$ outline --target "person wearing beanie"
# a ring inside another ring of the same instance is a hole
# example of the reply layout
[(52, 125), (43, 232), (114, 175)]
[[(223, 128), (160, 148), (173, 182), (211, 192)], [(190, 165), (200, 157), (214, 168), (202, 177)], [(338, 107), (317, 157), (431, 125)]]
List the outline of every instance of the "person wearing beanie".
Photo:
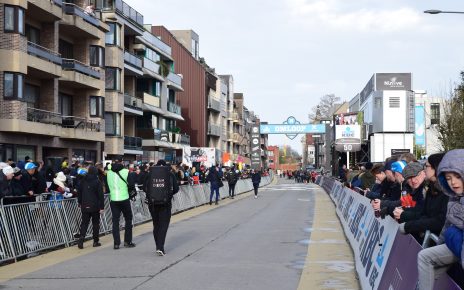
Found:
[(359, 178), (361, 182), (360, 186), (359, 187), (365, 190), (370, 190), (375, 183), (376, 177), (372, 174), (371, 169), (373, 168), (373, 164), (371, 162), (367, 162), (364, 167), (365, 167), (365, 171)]
[(464, 196), (464, 149), (455, 149), (446, 153), (438, 167), (437, 179), (443, 191), (449, 198), (445, 222), (439, 237), (438, 245), (421, 250), (418, 255), (418, 289), (422, 290), (429, 289), (435, 289), (434, 284), (437, 279), (446, 272), (449, 267), (457, 262), (464, 268), (463, 250), (464, 246), (463, 240), (464, 220), (464, 205), (462, 197)]
[(92, 220), (93, 242), (93, 247), (97, 247), (101, 246), (99, 239), (99, 234), (100, 216), (104, 211), (104, 199), (103, 186), (98, 177), (98, 170), (95, 166), (90, 166), (87, 173), (83, 178), (77, 191), (78, 193), (78, 204), (82, 213), (82, 218), (80, 228), (80, 237), (78, 243), (78, 248), (83, 249), (84, 240), (90, 220)]

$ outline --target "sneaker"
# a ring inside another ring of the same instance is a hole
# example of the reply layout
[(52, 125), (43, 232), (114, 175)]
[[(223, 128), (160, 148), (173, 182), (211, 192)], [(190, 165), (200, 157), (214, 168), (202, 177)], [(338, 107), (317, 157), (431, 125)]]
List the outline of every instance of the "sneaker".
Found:
[(118, 250), (120, 247), (120, 245), (119, 244), (115, 244), (114, 246), (114, 250)]
[(256, 199), (259, 197), (256, 195), (253, 197)]
[(212, 201), (211, 202), (210, 200), (209, 205), (212, 205)]
[(136, 246), (136, 244), (132, 242), (126, 243), (128, 242), (124, 242), (124, 247), (131, 248), (137, 247)]
[(218, 205), (218, 201), (217, 202), (216, 200), (215, 205)]
[(234, 199), (234, 196), (230, 197), (233, 199)]
[(94, 242), (93, 245), (93, 247), (100, 247), (101, 245), (101, 243), (99, 242)]
[(78, 244), (77, 243), (79, 249), (83, 249), (83, 241), (79, 241)]
[(156, 254), (159, 256), (165, 256), (165, 252), (161, 250), (156, 250)]

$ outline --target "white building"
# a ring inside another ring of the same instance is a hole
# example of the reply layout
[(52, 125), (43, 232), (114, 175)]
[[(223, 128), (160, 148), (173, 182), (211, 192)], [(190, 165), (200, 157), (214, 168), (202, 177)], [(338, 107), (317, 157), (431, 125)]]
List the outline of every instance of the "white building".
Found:
[[(424, 110), (424, 122), (416, 122), (416, 126), (415, 130), (416, 136), (416, 144), (419, 146), (423, 146), (425, 150), (425, 155), (428, 156), (435, 153), (443, 151), (442, 147), (439, 140), (437, 127), (441, 119), (444, 115), (444, 99), (440, 97), (429, 96), (425, 90), (415, 90), (415, 102), (416, 110)], [(424, 142), (417, 142), (418, 140), (417, 136), (421, 134), (424, 131)]]

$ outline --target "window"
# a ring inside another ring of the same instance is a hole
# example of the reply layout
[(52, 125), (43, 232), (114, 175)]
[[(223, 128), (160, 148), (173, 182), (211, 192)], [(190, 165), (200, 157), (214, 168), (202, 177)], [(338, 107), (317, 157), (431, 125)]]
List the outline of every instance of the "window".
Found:
[(153, 81), (153, 95), (159, 97), (161, 97), (161, 82), (157, 81)]
[(104, 98), (100, 96), (90, 96), (89, 103), (89, 109), (90, 113), (89, 113), (91, 117), (103, 117), (104, 105)]
[(121, 136), (121, 117), (120, 113), (105, 113), (105, 131), (106, 135), (115, 136)]
[(60, 93), (59, 98), (59, 108), (61, 115), (66, 116), (72, 116), (73, 114), (72, 97), (73, 96)]
[(26, 34), (27, 40), (33, 43), (40, 45), (40, 30), (36, 28), (29, 25), (26, 25)]
[(110, 67), (106, 67), (105, 80), (105, 88), (108, 90), (115, 90), (120, 91), (121, 85), (121, 78), (120, 73), (121, 73), (119, 68)]
[(430, 106), (430, 115), (431, 123), (432, 125), (441, 123), (440, 122), (440, 104), (438, 103), (432, 103)]
[(5, 5), (4, 8), (4, 31), (7, 32), (17, 33), (24, 34), (25, 30), (24, 11), (24, 9), (18, 6), (13, 6)]
[(104, 67), (105, 52), (104, 48), (99, 46), (91, 45), (90, 48), (90, 64), (91, 66), (100, 67)]
[(29, 84), (25, 84), (24, 97), (25, 102), (27, 102), (28, 106), (28, 107), (36, 108), (40, 97), (40, 87), (38, 86), (33, 85)]
[(145, 51), (145, 57), (155, 62), (157, 62), (161, 59), (159, 54), (153, 50), (147, 47)]
[(62, 58), (69, 59), (74, 59), (73, 50), (73, 44), (61, 39), (59, 41), (59, 53), (61, 54)]
[(109, 32), (106, 33), (105, 42), (106, 44), (111, 45), (115, 45), (119, 46), (121, 45), (120, 32), (120, 26), (116, 23), (110, 22), (106, 23), (108, 24), (110, 29)]
[(23, 99), (24, 83), (24, 77), (23, 75), (18, 73), (4, 72), (4, 74), (3, 95), (5, 99), (16, 99), (21, 100)]

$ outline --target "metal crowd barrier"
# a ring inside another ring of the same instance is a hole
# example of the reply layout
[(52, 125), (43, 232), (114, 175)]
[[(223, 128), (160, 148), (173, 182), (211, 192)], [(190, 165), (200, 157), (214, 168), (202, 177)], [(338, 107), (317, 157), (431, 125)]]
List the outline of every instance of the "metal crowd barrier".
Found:
[[(68, 247), (72, 244), (78, 242), (81, 217), (81, 211), (78, 206), (77, 198), (63, 199), (60, 194), (52, 193), (38, 195), (35, 202), (4, 204), (4, 199), (0, 199), (0, 265), (4, 262), (31, 255), (35, 255), (39, 252), (63, 246)], [(174, 196), (172, 210), (173, 214), (193, 208), (208, 203), (210, 194), (210, 185), (205, 183), (196, 185), (181, 185), (178, 193)], [(148, 206), (145, 202), (145, 194), (142, 190), (131, 204), (133, 215), (133, 225), (141, 224), (152, 220)], [(109, 196), (105, 195), (104, 205), (105, 209), (100, 220), (100, 234), (109, 234), (112, 229), (112, 217)], [(235, 191), (236, 195), (250, 191), (254, 188), (250, 179), (239, 179), (236, 185)], [(228, 184), (224, 181), (224, 186), (220, 188), (220, 199), (228, 197)], [(274, 177), (273, 172), (268, 176), (262, 177), (260, 186), (268, 185)], [(92, 230), (90, 226), (85, 237), (89, 239), (92, 235)], [(120, 228), (124, 228), (124, 220), (121, 216)]]

